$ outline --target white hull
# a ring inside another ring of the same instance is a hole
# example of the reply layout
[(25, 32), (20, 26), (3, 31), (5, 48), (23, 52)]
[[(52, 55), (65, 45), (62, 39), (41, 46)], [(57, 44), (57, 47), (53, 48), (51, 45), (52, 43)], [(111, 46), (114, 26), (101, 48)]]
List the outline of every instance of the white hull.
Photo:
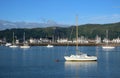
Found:
[(64, 57), (66, 61), (96, 61), (97, 59), (97, 57), (93, 56), (88, 56), (85, 54), (81, 54), (83, 55), (77, 55), (65, 56)]
[(114, 49), (116, 47), (112, 46), (102, 46), (103, 49)]
[(5, 46), (11, 46), (13, 44), (9, 43), (6, 43)]
[(20, 46), (20, 48), (30, 48), (30, 46)]
[(12, 48), (17, 48), (19, 46), (15, 45), (12, 45), (8, 47)]
[(52, 45), (47, 45), (48, 48), (52, 48), (54, 46)]

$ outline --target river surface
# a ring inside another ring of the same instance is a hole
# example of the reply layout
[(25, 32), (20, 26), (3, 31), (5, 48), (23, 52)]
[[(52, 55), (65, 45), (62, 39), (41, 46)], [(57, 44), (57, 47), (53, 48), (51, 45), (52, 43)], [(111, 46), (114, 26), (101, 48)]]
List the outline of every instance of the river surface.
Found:
[(80, 51), (84, 52), (82, 53), (86, 53), (89, 55), (95, 55), (98, 57), (98, 61), (94, 62), (66, 62), (64, 59), (64, 55), (66, 55), (75, 54), (74, 49), (75, 51), (75, 47), (73, 46), (68, 47), (64, 46), (56, 46), (52, 48), (48, 48), (44, 46), (34, 46), (28, 49), (15, 48), (11, 48), (3, 46), (0, 46), (0, 78), (120, 78), (120, 47), (116, 47), (115, 49), (108, 50), (104, 49), (103, 50), (101, 46), (83, 46), (79, 47)]

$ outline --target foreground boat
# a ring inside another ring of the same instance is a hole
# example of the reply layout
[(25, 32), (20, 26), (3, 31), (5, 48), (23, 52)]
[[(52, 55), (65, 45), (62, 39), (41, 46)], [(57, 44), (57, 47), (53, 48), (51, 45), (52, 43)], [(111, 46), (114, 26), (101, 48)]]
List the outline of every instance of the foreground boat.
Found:
[(79, 54), (81, 55), (76, 55), (64, 56), (65, 60), (68, 61), (97, 61), (97, 57), (95, 56), (89, 56), (86, 54)]
[(68, 61), (97, 61), (97, 57), (95, 56), (89, 56), (86, 54), (79, 54), (81, 55), (75, 54), (77, 55), (64, 56), (65, 60)]
[[(95, 56), (88, 56), (88, 55), (81, 52), (79, 52), (78, 47), (78, 25), (76, 23), (76, 52), (75, 50), (76, 54), (75, 55), (65, 56), (64, 57), (66, 61), (97, 61), (97, 57)], [(77, 18), (76, 22), (78, 20)]]

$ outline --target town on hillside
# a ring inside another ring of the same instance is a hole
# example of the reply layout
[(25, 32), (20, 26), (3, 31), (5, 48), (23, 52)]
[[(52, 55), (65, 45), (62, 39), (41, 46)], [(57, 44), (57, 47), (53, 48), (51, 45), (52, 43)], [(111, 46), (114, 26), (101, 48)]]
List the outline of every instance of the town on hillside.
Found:
[[(28, 45), (40, 46), (44, 45), (51, 44), (58, 46), (62, 46), (70, 44), (68, 45), (76, 45), (76, 41), (77, 43), (76, 39), (77, 38), (75, 38), (71, 40), (70, 40), (67, 38), (59, 38), (55, 39), (49, 38), (51, 39), (47, 38), (41, 38), (37, 39), (35, 38), (31, 38), (27, 40), (24, 42), (30, 44)], [(119, 37), (117, 38), (112, 39), (112, 40), (105, 38), (102, 40), (100, 36), (99, 38), (98, 34), (95, 38), (96, 39), (90, 39), (86, 38), (83, 36), (79, 37), (78, 40), (78, 44), (80, 45), (84, 45), (82, 46), (86, 45), (90, 45), (88, 46), (93, 45), (106, 45), (104, 44), (108, 43), (112, 45), (119, 45), (120, 43), (120, 38)], [(0, 38), (0, 42), (1, 46), (3, 44), (11, 43), (12, 45), (12, 42), (7, 42), (5, 38), (1, 39)], [(20, 45), (24, 44), (23, 43), (23, 41), (22, 43), (19, 39), (15, 39), (15, 44)]]

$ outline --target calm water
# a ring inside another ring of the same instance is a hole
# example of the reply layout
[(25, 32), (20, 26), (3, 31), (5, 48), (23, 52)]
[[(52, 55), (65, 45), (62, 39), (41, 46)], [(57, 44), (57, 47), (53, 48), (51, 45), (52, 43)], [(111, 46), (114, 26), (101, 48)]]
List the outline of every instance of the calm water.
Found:
[[(66, 51), (66, 47), (61, 46), (57, 46), (53, 48), (42, 47), (40, 46), (32, 47), (29, 49), (22, 49), (18, 48), (14, 49), (8, 47), (2, 46), (0, 46), (0, 78), (120, 78), (120, 47), (116, 47), (115, 49), (109, 50), (104, 50), (100, 47), (88, 47), (90, 46), (84, 47), (86, 46), (79, 47), (79, 48), (82, 52), (87, 53), (90, 55), (97, 55), (98, 57), (98, 61), (96, 62), (66, 62), (64, 59), (64, 55), (67, 54), (74, 54), (73, 50), (74, 52), (75, 47), (68, 47), (67, 52), (64, 51)], [(56, 62), (57, 59), (59, 59), (59, 62)]]

